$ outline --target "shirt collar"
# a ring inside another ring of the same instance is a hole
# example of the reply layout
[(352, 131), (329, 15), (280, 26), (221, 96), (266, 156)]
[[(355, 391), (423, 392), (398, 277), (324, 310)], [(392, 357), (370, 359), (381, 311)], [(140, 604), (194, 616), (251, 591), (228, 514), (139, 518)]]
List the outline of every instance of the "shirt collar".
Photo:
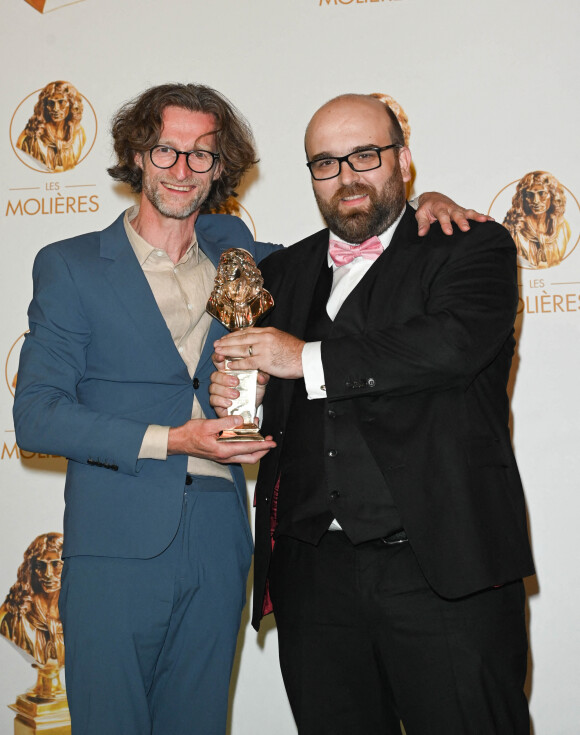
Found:
[[(134, 205), (125, 212), (123, 223), (127, 236), (140, 265), (142, 267), (152, 254), (159, 250), (146, 241), (142, 236), (138, 234), (131, 224), (139, 212), (139, 205)], [(197, 262), (199, 257), (198, 246), (196, 235), (194, 230), (193, 239), (186, 253), (180, 262), (186, 262), (189, 258), (193, 256)]]
[[(383, 232), (378, 235), (384, 251), (388, 247), (392, 239), (394, 233), (405, 211), (405, 208), (403, 208), (396, 220)], [(327, 257), (328, 266), (334, 268), (338, 267), (334, 263), (328, 252)], [(336, 234), (329, 230), (329, 240), (331, 239), (342, 240)], [(346, 243), (352, 245), (354, 243)]]

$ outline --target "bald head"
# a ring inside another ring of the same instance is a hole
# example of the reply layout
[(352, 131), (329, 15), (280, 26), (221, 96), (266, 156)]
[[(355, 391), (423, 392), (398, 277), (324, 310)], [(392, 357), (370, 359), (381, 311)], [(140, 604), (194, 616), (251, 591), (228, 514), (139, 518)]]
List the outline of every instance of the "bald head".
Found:
[[(390, 142), (404, 145), (404, 135), (399, 122), (393, 111), (380, 100), (369, 95), (353, 94), (344, 94), (332, 99), (326, 103), (314, 114), (307, 127), (305, 135), (305, 144), (306, 154), (309, 161), (313, 156), (329, 151), (313, 151), (312, 146), (317, 142), (317, 135), (321, 133), (328, 139), (327, 133), (331, 134), (337, 140), (360, 131), (364, 121), (373, 121), (375, 130), (382, 128), (386, 130), (389, 137)], [(371, 144), (371, 140), (361, 141), (360, 144)]]

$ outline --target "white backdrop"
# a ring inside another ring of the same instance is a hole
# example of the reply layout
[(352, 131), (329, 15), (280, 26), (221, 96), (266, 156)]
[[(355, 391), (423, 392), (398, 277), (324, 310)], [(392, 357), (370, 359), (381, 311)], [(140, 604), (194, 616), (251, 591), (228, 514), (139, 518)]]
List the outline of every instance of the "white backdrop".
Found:
[[(416, 172), (415, 193), (436, 188), (503, 221), (518, 180), (533, 170), (550, 171), (564, 187), (571, 236), (563, 263), (546, 270), (521, 269), (522, 301), (518, 355), (513, 378), (513, 438), (525, 488), (539, 578), (528, 582), (531, 649), (530, 699), (535, 735), (579, 735), (578, 704), (580, 637), (577, 621), (580, 593), (577, 553), (580, 462), (577, 451), (580, 282), (580, 236), (577, 71), (579, 65), (578, 0), (193, 0), (85, 0), (60, 7), (65, 0), (33, 0), (43, 13), (23, 0), (2, 0), (0, 55), (3, 72), (0, 149), (1, 347), (6, 379), (0, 387), (1, 479), (0, 532), (0, 599), (9, 591), (26, 547), (39, 533), (62, 530), (64, 460), (22, 455), (15, 446), (12, 418), (12, 387), (31, 289), (30, 271), (35, 253), (47, 242), (108, 225), (132, 200), (105, 172), (112, 159), (108, 123), (117, 106), (150, 85), (171, 81), (198, 81), (218, 88), (244, 112), (254, 129), (262, 161), (245, 183), (241, 198), (260, 239), (290, 244), (321, 227), (304, 163), (303, 132), (311, 113), (328, 98), (346, 91), (388, 93), (397, 99), (409, 116)], [(230, 735), (254, 735), (274, 729), (281, 735), (295, 734), (277, 665), (276, 635), (271, 619), (257, 638), (245, 612), (232, 691)], [(84, 97), (85, 157), (74, 169), (61, 173), (39, 172), (18, 157), (14, 145), (43, 86), (61, 78), (71, 82)], [(13, 733), (13, 714), (6, 706), (35, 682), (34, 672), (14, 648), (0, 639), (0, 735)]]

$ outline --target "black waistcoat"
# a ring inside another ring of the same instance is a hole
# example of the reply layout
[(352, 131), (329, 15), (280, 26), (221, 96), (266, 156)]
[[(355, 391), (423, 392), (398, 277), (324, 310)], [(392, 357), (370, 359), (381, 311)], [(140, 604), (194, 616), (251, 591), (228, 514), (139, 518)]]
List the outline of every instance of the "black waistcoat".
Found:
[[(294, 389), (280, 465), (280, 486), (277, 507), (278, 524), (276, 535), (288, 535), (316, 545), (335, 517), (351, 541), (357, 543), (387, 535), (402, 527), (400, 518), (384, 478), (363, 437), (351, 410), (347, 414), (345, 402), (322, 399), (308, 400), (304, 380), (297, 380)], [(333, 323), (325, 310), (332, 284), (332, 270), (328, 268), (325, 260), (313, 297), (304, 340), (317, 341), (332, 336)], [(365, 277), (357, 286), (351, 296), (360, 288), (369, 287), (369, 279)]]

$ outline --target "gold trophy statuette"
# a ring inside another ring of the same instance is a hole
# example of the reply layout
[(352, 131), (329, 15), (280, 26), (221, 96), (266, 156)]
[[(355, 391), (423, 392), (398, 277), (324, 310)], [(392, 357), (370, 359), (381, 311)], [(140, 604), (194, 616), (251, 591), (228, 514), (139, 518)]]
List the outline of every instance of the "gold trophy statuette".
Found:
[(4, 603), (0, 608), (0, 634), (24, 651), (38, 673), (36, 685), (17, 697), (17, 702), (9, 707), (17, 713), (14, 723), (14, 735), (31, 735), (40, 731), (45, 735), (70, 735), (70, 718), (65, 690), (60, 679), (65, 657), (62, 626), (58, 610), (58, 599), (60, 591), (62, 566), (62, 533), (47, 533), (37, 537), (24, 552), (24, 559), (18, 570), (17, 580), (10, 590)]
[[(253, 326), (274, 304), (271, 294), (263, 288), (263, 278), (250, 253), (244, 249), (232, 248), (222, 253), (218, 266), (213, 290), (206, 306), (206, 311), (221, 322), (228, 330), (232, 331)], [(228, 415), (241, 415), (245, 423), (240, 427), (223, 433), (219, 441), (264, 441), (254, 420), (256, 414), (257, 370), (239, 370), (227, 368), (226, 372), (238, 377), (239, 381), (238, 389), (240, 394), (228, 410)], [(226, 358), (226, 365), (232, 362), (232, 358)]]

